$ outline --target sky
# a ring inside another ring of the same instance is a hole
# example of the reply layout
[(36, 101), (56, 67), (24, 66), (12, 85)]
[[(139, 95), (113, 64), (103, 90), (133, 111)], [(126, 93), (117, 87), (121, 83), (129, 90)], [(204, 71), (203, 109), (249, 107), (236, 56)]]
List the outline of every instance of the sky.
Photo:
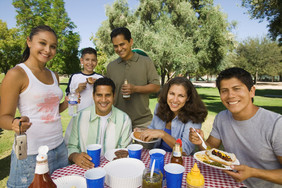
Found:
[[(98, 31), (98, 29), (103, 21), (107, 19), (105, 12), (105, 5), (107, 4), (111, 5), (115, 0), (65, 0), (65, 8), (69, 18), (72, 20), (77, 27), (74, 31), (78, 32), (81, 38), (80, 47), (78, 48), (94, 47), (94, 45), (89, 38)], [(238, 22), (237, 28), (232, 32), (235, 34), (238, 41), (241, 41), (249, 37), (261, 37), (267, 35), (267, 21), (260, 22), (257, 19), (251, 20), (249, 15), (247, 13), (247, 9), (241, 6), (241, 0), (214, 0), (214, 5), (220, 5), (223, 12), (227, 14), (229, 22), (234, 20)], [(7, 23), (9, 29), (16, 26), (16, 11), (12, 4), (12, 0), (0, 0), (0, 19)], [(128, 0), (128, 3), (131, 9), (136, 9), (138, 5), (139, 1), (137, 0)]]

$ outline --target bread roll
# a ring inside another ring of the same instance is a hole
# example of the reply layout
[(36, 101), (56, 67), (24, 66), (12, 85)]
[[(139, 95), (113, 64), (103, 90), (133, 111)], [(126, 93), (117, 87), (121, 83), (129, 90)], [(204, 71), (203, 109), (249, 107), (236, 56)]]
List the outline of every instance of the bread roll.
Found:
[(141, 140), (141, 132), (134, 132), (133, 134), (135, 138)]
[(226, 152), (218, 149), (213, 148), (211, 149), (206, 151), (206, 155), (212, 160), (228, 166), (229, 166), (236, 161), (236, 157), (235, 154)]
[(89, 84), (94, 84), (95, 80), (94, 78), (90, 77), (89, 78), (88, 76), (87, 81)]

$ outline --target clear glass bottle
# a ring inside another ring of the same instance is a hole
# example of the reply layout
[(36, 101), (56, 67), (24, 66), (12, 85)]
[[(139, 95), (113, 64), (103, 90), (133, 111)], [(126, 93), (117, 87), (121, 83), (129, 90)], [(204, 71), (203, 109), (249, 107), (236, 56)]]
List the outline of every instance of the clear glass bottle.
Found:
[(173, 151), (171, 159), (171, 163), (175, 163), (179, 164), (183, 166), (182, 150), (182, 141), (179, 139), (177, 139), (174, 148), (173, 146)]
[[(130, 94), (125, 95), (127, 94), (123, 94), (123, 99), (128, 100), (130, 99)], [(126, 85), (128, 84), (128, 80), (126, 78), (124, 81), (125, 86)]]
[(68, 106), (68, 111), (70, 116), (75, 116), (77, 115), (78, 107), (78, 96), (74, 89), (72, 89), (68, 96), (69, 97)]
[(36, 165), (34, 178), (32, 182), (29, 186), (29, 188), (55, 188), (57, 187), (55, 183), (52, 180), (49, 174), (48, 159), (47, 154), (49, 149), (48, 146), (40, 146), (38, 150), (38, 154), (39, 153), (36, 158)]

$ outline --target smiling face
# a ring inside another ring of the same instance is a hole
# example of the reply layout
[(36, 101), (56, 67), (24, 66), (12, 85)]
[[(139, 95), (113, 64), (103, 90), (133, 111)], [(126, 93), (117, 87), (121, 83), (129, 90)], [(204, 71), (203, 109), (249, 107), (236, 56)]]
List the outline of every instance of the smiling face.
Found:
[(84, 54), (82, 58), (80, 60), (81, 64), (83, 64), (83, 73), (88, 74), (92, 74), (94, 72), (94, 68), (96, 67), (98, 61), (96, 56), (95, 54), (91, 54), (88, 53)]
[(232, 114), (234, 119), (239, 120), (245, 120), (250, 118), (253, 114), (255, 107), (252, 102), (252, 99), (255, 95), (255, 89), (253, 86), (250, 91), (248, 89), (246, 85), (242, 83), (239, 79), (235, 78), (231, 78), (229, 79), (225, 79), (221, 80), (220, 85), (220, 96), (221, 100), (224, 105)]
[(133, 39), (129, 39), (131, 40), (129, 41), (124, 38), (124, 35), (120, 34), (115, 37), (112, 38), (112, 42), (114, 47), (115, 52), (124, 60), (128, 60), (129, 59), (133, 56), (133, 52), (131, 50), (133, 43)]
[(29, 37), (27, 40), (27, 44), (30, 49), (30, 54), (29, 59), (37, 61), (42, 63), (46, 63), (54, 57), (56, 53), (57, 43), (57, 39), (55, 35), (51, 32), (47, 31), (40, 31), (30, 39)]
[(167, 96), (167, 103), (169, 106), (171, 111), (174, 112), (175, 115), (179, 115), (178, 114), (180, 110), (185, 104), (188, 100), (187, 92), (184, 86), (180, 85), (178, 85), (174, 84), (169, 88)]
[(98, 85), (94, 94), (93, 93), (93, 97), (95, 105), (96, 114), (101, 116), (105, 116), (111, 112), (112, 107), (114, 99), (114, 95), (112, 91), (112, 87), (107, 85)]

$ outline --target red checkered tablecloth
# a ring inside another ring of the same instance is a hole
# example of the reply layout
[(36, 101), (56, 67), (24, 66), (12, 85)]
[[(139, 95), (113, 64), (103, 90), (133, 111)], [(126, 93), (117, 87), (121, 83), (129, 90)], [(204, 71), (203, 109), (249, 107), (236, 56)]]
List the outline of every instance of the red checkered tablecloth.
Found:
[[(222, 187), (227, 188), (246, 187), (244, 184), (235, 182), (230, 176), (218, 169), (213, 168), (198, 162), (191, 156), (183, 156), (185, 170), (182, 181), (182, 188), (186, 188), (186, 177), (188, 172), (190, 172), (190, 171), (196, 161), (200, 170), (204, 177), (205, 181), (205, 187)], [(56, 179), (60, 177), (72, 175), (75, 175), (84, 176), (85, 170), (74, 164), (54, 171), (51, 177), (52, 179)], [(144, 148), (142, 152), (141, 159), (145, 165), (145, 167), (149, 167), (150, 161), (149, 150), (144, 150)], [(104, 157), (101, 157), (100, 163), (100, 167), (104, 167), (109, 161)], [(165, 158), (165, 164), (170, 163), (171, 153), (166, 153)]]

